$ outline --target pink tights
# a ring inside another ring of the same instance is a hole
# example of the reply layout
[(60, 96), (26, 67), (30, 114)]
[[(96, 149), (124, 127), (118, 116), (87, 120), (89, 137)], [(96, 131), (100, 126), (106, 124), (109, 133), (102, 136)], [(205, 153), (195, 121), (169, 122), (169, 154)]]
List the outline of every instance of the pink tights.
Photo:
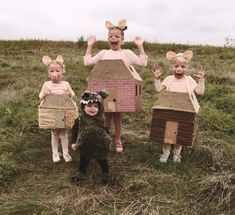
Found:
[(113, 117), (115, 129), (115, 144), (117, 144), (121, 143), (121, 113), (119, 112), (106, 112), (105, 115), (105, 125), (107, 128), (109, 130), (111, 126), (111, 121)]

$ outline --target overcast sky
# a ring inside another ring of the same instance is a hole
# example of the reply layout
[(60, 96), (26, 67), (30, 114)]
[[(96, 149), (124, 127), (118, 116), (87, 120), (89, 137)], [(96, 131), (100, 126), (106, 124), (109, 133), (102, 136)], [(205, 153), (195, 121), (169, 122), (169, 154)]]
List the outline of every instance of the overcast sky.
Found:
[(195, 44), (224, 46), (226, 37), (233, 39), (235, 38), (235, 0), (114, 0), (18, 0), (0, 0), (0, 39), (8, 40), (15, 39), (38, 39), (61, 40), (69, 40), (76, 41), (78, 37), (83, 36), (96, 35), (98, 40), (107, 40), (107, 31), (104, 24), (106, 20), (110, 20), (113, 24), (117, 24), (119, 20), (126, 19), (128, 28), (125, 32), (125, 40), (129, 41), (134, 39), (137, 35), (149, 42), (168, 43)]

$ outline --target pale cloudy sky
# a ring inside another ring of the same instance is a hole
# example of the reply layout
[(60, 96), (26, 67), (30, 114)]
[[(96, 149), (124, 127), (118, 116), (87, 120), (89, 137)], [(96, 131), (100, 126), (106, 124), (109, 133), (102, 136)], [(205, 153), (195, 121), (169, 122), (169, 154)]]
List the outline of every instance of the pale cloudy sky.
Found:
[(107, 36), (107, 31), (104, 25), (106, 20), (110, 20), (115, 24), (122, 19), (126, 19), (128, 28), (125, 32), (125, 40), (129, 41), (134, 39), (137, 35), (150, 42), (167, 43), (197, 44), (223, 46), (227, 37), (235, 39), (235, 0), (115, 0), (18, 0), (0, 0), (0, 40), (23, 39), (39, 39), (62, 40), (69, 40), (76, 41), (78, 37), (83, 36), (96, 35), (98, 40), (106, 40)]

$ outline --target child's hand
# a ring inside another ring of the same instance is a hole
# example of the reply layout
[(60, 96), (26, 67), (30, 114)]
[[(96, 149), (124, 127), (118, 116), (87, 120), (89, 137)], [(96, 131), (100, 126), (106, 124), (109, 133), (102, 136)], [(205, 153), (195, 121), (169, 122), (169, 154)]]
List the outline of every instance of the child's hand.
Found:
[(96, 41), (96, 37), (93, 35), (91, 36), (89, 36), (87, 40), (87, 46), (91, 46), (92, 47)]
[(143, 46), (143, 42), (144, 42), (141, 37), (137, 36), (134, 40), (135, 45), (138, 47)]
[(46, 90), (44, 94), (43, 99), (44, 99), (51, 93), (50, 90)]
[(65, 90), (65, 94), (70, 97), (71, 97), (71, 93), (70, 90), (66, 89), (68, 90)]
[(205, 69), (201, 66), (200, 67), (199, 65), (197, 74), (193, 75), (198, 79), (203, 79), (206, 73)]
[(163, 73), (161, 71), (161, 67), (158, 65), (156, 65), (152, 71), (155, 77), (155, 78), (159, 80), (161, 76)]
[(71, 148), (75, 151), (76, 151), (78, 146), (76, 145), (78, 144), (74, 143), (71, 145)]

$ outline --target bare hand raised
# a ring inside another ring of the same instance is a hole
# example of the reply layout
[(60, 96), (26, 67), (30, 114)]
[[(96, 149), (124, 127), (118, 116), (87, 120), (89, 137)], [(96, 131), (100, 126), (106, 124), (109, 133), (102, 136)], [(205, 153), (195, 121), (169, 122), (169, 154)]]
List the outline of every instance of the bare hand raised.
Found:
[(206, 73), (205, 68), (202, 67), (204, 66), (200, 66), (199, 65), (197, 74), (193, 75), (198, 79), (203, 79)]
[(88, 37), (87, 40), (87, 46), (93, 46), (96, 41), (96, 37), (93, 35), (92, 35)]
[(136, 38), (135, 36), (134, 42), (137, 47), (143, 46), (143, 42), (144, 42), (141, 37), (137, 36)]
[(152, 71), (155, 77), (155, 78), (159, 80), (161, 76), (163, 73), (161, 71), (161, 67), (158, 65), (156, 65)]

